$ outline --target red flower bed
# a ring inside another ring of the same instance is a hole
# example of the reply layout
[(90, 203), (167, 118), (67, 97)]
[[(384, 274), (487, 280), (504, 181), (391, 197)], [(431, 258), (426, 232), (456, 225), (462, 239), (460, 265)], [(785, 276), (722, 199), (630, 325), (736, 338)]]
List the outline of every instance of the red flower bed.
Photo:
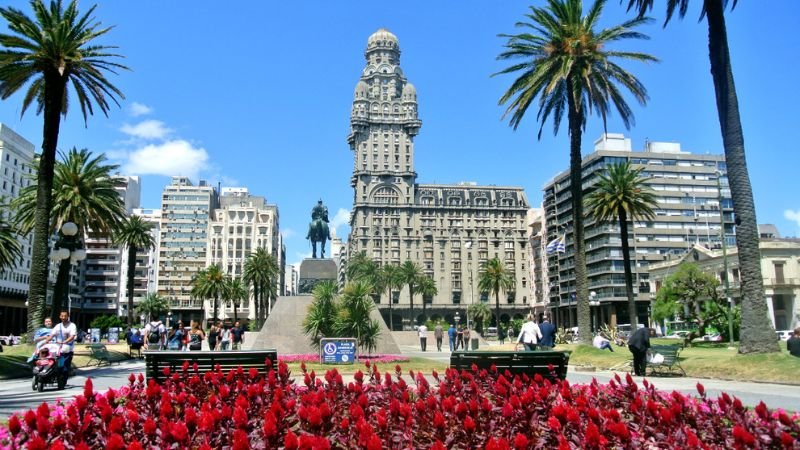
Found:
[(376, 366), (367, 364), (366, 374), (357, 372), (353, 383), (344, 384), (336, 369), (328, 371), (322, 379), (304, 369), (302, 385), (295, 385), (284, 362), (279, 364), (279, 370), (261, 378), (256, 371), (211, 372), (200, 374), (186, 366), (163, 385), (145, 384), (142, 376), (130, 377), (130, 386), (97, 395), (88, 380), (83, 394), (67, 405), (43, 406), (20, 417), (12, 415), (0, 436), (0, 447), (39, 449), (82, 449), (207, 448), (364, 449), (446, 449), (455, 448), (512, 449), (688, 448), (692, 449), (799, 448), (800, 416), (767, 409), (762, 403), (753, 409), (744, 408), (739, 400), (724, 394), (717, 399), (708, 399), (698, 383), (699, 397), (657, 391), (645, 381), (641, 388), (629, 377), (623, 382), (619, 377), (608, 384), (570, 385), (567, 381), (555, 383), (540, 378), (512, 377), (484, 371), (432, 373), (439, 387), (432, 388), (421, 373), (403, 376), (398, 365), (394, 374), (380, 372)]

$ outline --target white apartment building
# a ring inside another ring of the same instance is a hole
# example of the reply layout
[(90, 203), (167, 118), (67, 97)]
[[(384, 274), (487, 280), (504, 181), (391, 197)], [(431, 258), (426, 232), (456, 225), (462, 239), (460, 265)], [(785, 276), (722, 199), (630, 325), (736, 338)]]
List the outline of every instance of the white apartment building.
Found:
[[(279, 230), (279, 216), (277, 206), (267, 203), (264, 197), (250, 195), (247, 188), (231, 188), (227, 187), (222, 189), (222, 194), (219, 199), (219, 208), (213, 211), (208, 229), (205, 265), (219, 264), (226, 274), (234, 278), (242, 278), (246, 258), (258, 248), (262, 248), (275, 257), (282, 272), (284, 263), (281, 238)], [(249, 303), (238, 308), (238, 317), (251, 319), (255, 319), (255, 307), (252, 297)], [(233, 318), (233, 307), (220, 307), (220, 319)], [(283, 276), (278, 276), (276, 292), (284, 293)], [(209, 301), (205, 309), (206, 317), (212, 317), (213, 304)], [(270, 311), (273, 302), (269, 302)]]
[[(0, 212), (6, 220), (10, 220), (10, 211), (7, 206), (10, 201), (18, 196), (21, 189), (32, 182), (30, 178), (33, 172), (32, 163), (35, 152), (35, 146), (4, 124), (0, 123), (0, 206)], [(32, 247), (32, 233), (26, 237), (18, 237), (22, 252), (21, 258), (14, 267), (7, 267), (0, 271), (0, 334), (17, 333), (24, 330), (25, 326), (14, 327), (13, 324), (25, 324), (27, 320), (27, 312), (24, 303), (28, 293)]]
[(187, 176), (174, 176), (162, 194), (161, 221), (157, 276), (158, 294), (169, 300), (174, 320), (182, 320), (185, 324), (192, 320), (203, 320), (206, 316), (204, 302), (191, 296), (192, 282), (197, 273), (206, 267), (207, 259), (208, 228), (211, 215), (218, 203), (218, 191), (202, 179), (196, 187)]

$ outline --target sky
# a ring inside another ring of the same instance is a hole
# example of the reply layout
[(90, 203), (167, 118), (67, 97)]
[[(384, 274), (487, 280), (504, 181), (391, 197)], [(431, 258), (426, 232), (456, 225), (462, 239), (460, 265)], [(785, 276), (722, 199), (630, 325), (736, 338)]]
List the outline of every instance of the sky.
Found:
[[(305, 236), (311, 209), (319, 198), (327, 204), (336, 234), (346, 239), (353, 193), (349, 183), (354, 158), (346, 141), (354, 89), (365, 63), (364, 52), (369, 35), (384, 26), (399, 38), (403, 72), (417, 90), (422, 128), (415, 141), (415, 168), (420, 183), (454, 183), (462, 181), (523, 187), (531, 204), (540, 204), (543, 184), (568, 167), (569, 143), (565, 120), (556, 136), (548, 122), (540, 140), (534, 109), (515, 132), (502, 117), (504, 109), (497, 101), (513, 81), (512, 75), (491, 77), (510, 63), (495, 60), (506, 41), (497, 34), (519, 32), (514, 24), (541, 1), (407, 1), (395, 3), (343, 1), (298, 1), (294, 2), (137, 0), (99, 2), (94, 17), (114, 28), (98, 42), (116, 46), (130, 70), (108, 77), (126, 96), (106, 117), (99, 112), (85, 123), (75, 102), (60, 130), (59, 149), (77, 147), (105, 153), (127, 175), (141, 175), (143, 208), (160, 208), (160, 195), (174, 174), (225, 186), (242, 186), (278, 205), (289, 264), (311, 255)], [(762, 2), (744, 0), (727, 16), (730, 48), (759, 223), (775, 223), (785, 237), (800, 235), (800, 160), (796, 53), (800, 45), (800, 1), (774, 0), (765, 9)], [(654, 23), (640, 28), (652, 39), (614, 45), (614, 49), (638, 50), (659, 57), (659, 64), (622, 63), (648, 87), (649, 101), (644, 107), (629, 99), (637, 121), (629, 131), (616, 116), (609, 117), (607, 131), (626, 133), (636, 150), (643, 148), (645, 140), (675, 142), (691, 153), (723, 153), (708, 59), (706, 22), (698, 22), (700, 1), (692, 1), (687, 17), (663, 27), (664, 10), (653, 11)], [(33, 107), (20, 118), (22, 93), (0, 102), (0, 120), (40, 148), (42, 120)], [(613, 26), (630, 17), (616, 0), (607, 2), (600, 25)], [(582, 150), (589, 153), (604, 129), (599, 117), (588, 118)], [(27, 2), (11, 0), (9, 5), (31, 12)]]

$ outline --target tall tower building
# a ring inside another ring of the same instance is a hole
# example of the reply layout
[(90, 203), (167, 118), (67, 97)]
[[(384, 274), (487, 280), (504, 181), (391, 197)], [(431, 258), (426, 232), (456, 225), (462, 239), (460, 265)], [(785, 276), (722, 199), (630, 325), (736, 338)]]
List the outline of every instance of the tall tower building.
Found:
[[(630, 244), (638, 324), (648, 324), (650, 294), (649, 266), (684, 253), (697, 243), (707, 248), (722, 248), (720, 235), (724, 234), (729, 249), (735, 247), (735, 226), (724, 155), (694, 154), (682, 150), (679, 143), (647, 142), (643, 151), (633, 151), (630, 139), (621, 134), (606, 134), (595, 141), (595, 151), (583, 158), (583, 185), (586, 196), (608, 165), (628, 161), (633, 168), (642, 168), (646, 183), (657, 196), (656, 218), (649, 220), (637, 219), (630, 227)], [(617, 223), (596, 223), (588, 216), (585, 221), (586, 259), (590, 295), (598, 304), (591, 308), (595, 325), (608, 324), (612, 326), (630, 323), (624, 279), (624, 266), (619, 227)], [(549, 306), (558, 327), (577, 326), (574, 263), (574, 243), (572, 235), (572, 212), (569, 174), (568, 170), (560, 173), (544, 186), (544, 196), (547, 242), (566, 235), (566, 252), (550, 254), (548, 258)]]
[[(24, 331), (24, 325), (17, 327), (13, 324), (25, 324), (27, 320), (27, 310), (25, 303), (28, 292), (32, 248), (32, 233), (28, 236), (18, 236), (18, 241), (22, 250), (20, 259), (13, 266), (2, 268), (0, 272), (0, 334), (17, 333)], [(31, 184), (32, 166), (35, 150), (34, 145), (5, 125), (0, 122), (0, 205), (5, 205), (18, 196), (21, 189)], [(0, 209), (0, 213), (6, 221), (11, 222), (10, 210), (5, 206)]]
[[(250, 195), (247, 188), (227, 188), (222, 188), (219, 208), (213, 212), (207, 242), (207, 258), (206, 265), (218, 264), (226, 274), (234, 278), (242, 278), (246, 257), (258, 248), (262, 248), (275, 257), (279, 267), (283, 266), (280, 237), (278, 209), (276, 205), (268, 204), (264, 197)], [(255, 319), (255, 308), (252, 297), (249, 303), (241, 306), (237, 312), (239, 317)], [(233, 318), (233, 308), (222, 307), (220, 311), (220, 318)], [(282, 278), (276, 279), (276, 292), (279, 294), (283, 292)], [(211, 317), (213, 305), (208, 305), (206, 316)]]
[[(99, 315), (117, 314), (120, 307), (120, 299), (125, 299), (127, 264), (127, 251), (113, 243), (112, 237), (107, 234), (87, 230), (84, 240), (84, 247), (86, 251), (86, 258), (83, 263), (82, 280), (83, 287), (82, 292), (70, 292), (73, 308), (80, 306), (81, 313), (77, 317), (81, 323), (77, 325), (86, 327), (93, 318)], [(140, 180), (138, 176), (119, 176), (121, 183), (116, 189), (128, 213), (140, 206)]]
[(192, 281), (197, 273), (206, 267), (209, 223), (213, 211), (218, 205), (218, 192), (203, 179), (195, 187), (188, 177), (173, 176), (171, 183), (163, 190), (161, 213), (162, 217), (158, 261), (158, 295), (168, 298), (174, 320), (182, 320), (187, 324), (191, 319), (200, 321), (206, 318), (205, 314), (204, 300), (191, 297)]
[(477, 186), (473, 183), (445, 185), (418, 184), (414, 164), (414, 139), (422, 125), (417, 115), (417, 92), (400, 67), (400, 49), (397, 37), (386, 29), (380, 29), (369, 37), (365, 53), (366, 65), (356, 86), (351, 115), (351, 132), (347, 139), (355, 160), (351, 182), (354, 191), (347, 259), (362, 251), (381, 265), (411, 261), (421, 266), (425, 274), (434, 280), (439, 293), (431, 297), (416, 296), (414, 314), (412, 318), (407, 289), (392, 298), (394, 317), (389, 321), (389, 299), (380, 299), (379, 307), (387, 323), (393, 323), (395, 329), (423, 321), (422, 302), (426, 303), (428, 318), (443, 318), (452, 322), (457, 312), (464, 319), (469, 303), (489, 299), (478, 291), (477, 282), (481, 265), (490, 258), (499, 257), (515, 275), (517, 283), (515, 289), (503, 293), (501, 320), (522, 316), (529, 308), (526, 248), (527, 244), (526, 223), (527, 200), (522, 189), (517, 187)]

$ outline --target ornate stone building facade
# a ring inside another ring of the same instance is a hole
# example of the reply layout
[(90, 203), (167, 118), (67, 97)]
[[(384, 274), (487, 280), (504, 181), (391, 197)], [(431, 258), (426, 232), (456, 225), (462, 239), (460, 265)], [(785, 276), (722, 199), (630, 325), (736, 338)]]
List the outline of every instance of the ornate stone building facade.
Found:
[[(348, 256), (364, 251), (380, 265), (399, 264), (409, 260), (419, 264), (423, 272), (434, 279), (439, 294), (425, 299), (428, 318), (440, 317), (452, 321), (457, 313), (464, 319), (470, 302), (495, 301), (477, 289), (480, 266), (490, 258), (499, 257), (515, 275), (516, 289), (501, 294), (502, 319), (526, 314), (530, 307), (527, 247), (528, 243), (526, 215), (529, 205), (521, 187), (477, 186), (472, 183), (449, 185), (418, 184), (414, 164), (414, 139), (422, 125), (417, 114), (417, 95), (414, 86), (408, 82), (400, 66), (400, 50), (398, 40), (391, 32), (381, 29), (369, 37), (365, 54), (367, 63), (356, 86), (351, 116), (351, 132), (347, 140), (354, 155), (353, 175), (351, 179), (354, 195)], [(410, 312), (407, 286), (392, 298), (393, 324), (398, 328), (422, 321), (422, 296), (415, 296), (414, 318)], [(388, 324), (389, 302), (385, 292), (378, 305)]]

